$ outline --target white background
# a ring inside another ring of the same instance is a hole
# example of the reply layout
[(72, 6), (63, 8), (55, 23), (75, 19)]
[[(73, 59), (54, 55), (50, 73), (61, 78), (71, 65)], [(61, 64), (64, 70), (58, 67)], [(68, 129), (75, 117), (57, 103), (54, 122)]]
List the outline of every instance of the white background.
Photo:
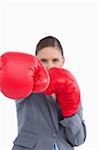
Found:
[[(80, 86), (84, 111), (84, 118), (86, 123), (87, 129), (87, 138), (85, 143), (76, 149), (81, 150), (96, 150), (100, 149), (100, 116), (99, 117), (100, 112), (99, 79), (99, 55), (100, 43), (99, 45), (100, 38), (99, 33), (100, 35), (100, 28), (99, 30), (100, 22), (100, 4), (94, 0), (60, 0), (56, 1), (52, 0), (49, 3), (49, 0), (43, 1), (19, 0), (13, 1), (8, 0), (6, 1), (1, 1), (0, 4), (0, 55), (7, 51), (21, 51), (29, 53), (34, 54), (34, 50), (36, 45), (39, 40), (45, 36), (50, 35), (56, 36), (61, 42), (64, 49), (65, 56), (66, 60), (64, 68), (69, 69), (75, 76)], [(17, 127), (16, 110), (14, 101), (7, 98), (0, 92), (0, 150), (11, 150), (13, 140), (14, 140), (17, 134)]]

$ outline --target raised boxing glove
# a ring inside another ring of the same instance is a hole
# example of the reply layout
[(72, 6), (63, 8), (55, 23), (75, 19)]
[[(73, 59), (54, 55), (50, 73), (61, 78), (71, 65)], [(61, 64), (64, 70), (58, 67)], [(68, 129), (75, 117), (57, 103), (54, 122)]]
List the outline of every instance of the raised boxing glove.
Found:
[(80, 105), (80, 90), (78, 85), (74, 77), (68, 70), (57, 68), (51, 68), (49, 71), (50, 78), (51, 82), (50, 80), (50, 85), (48, 87), (44, 92), (45, 94), (50, 95), (53, 93), (57, 94), (56, 95), (57, 101), (61, 109), (62, 115), (64, 117), (72, 116), (73, 115), (77, 112)]
[(31, 92), (41, 92), (45, 90), (48, 87), (50, 80), (48, 73), (45, 69), (41, 62), (40, 61), (37, 57), (32, 55), (20, 52), (5, 52), (1, 57), (0, 73), (1, 87), (1, 92), (6, 96), (12, 99), (14, 99), (19, 100), (19, 99), (27, 97)]

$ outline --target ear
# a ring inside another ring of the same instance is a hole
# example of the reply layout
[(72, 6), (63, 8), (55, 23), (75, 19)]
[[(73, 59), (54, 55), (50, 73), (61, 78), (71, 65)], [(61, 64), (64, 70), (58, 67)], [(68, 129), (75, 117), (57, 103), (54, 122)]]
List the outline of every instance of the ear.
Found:
[(63, 66), (65, 62), (65, 58), (63, 58)]

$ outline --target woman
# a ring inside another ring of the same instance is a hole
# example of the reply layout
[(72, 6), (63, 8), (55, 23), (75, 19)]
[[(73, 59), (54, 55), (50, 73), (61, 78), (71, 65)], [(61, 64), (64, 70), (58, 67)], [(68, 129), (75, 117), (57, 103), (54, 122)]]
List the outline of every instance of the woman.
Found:
[[(57, 98), (55, 93), (52, 94), (52, 96), (48, 96), (44, 94), (40, 93), (32, 93), (32, 94), (25, 98), (21, 100), (16, 102), (18, 121), (18, 135), (14, 142), (14, 145), (12, 150), (74, 150), (74, 147), (83, 144), (85, 140), (86, 136), (86, 129), (83, 118), (82, 113), (82, 109), (81, 105), (78, 111), (78, 112), (73, 115), (66, 117), (61, 114), (63, 114), (61, 108), (57, 102)], [(47, 70), (54, 67), (58, 68), (62, 68), (64, 64), (65, 58), (64, 59), (63, 49), (59, 41), (59, 40), (54, 37), (50, 36), (49, 36), (40, 40), (36, 47), (36, 51), (35, 52), (36, 56), (40, 59), (44, 66)]]

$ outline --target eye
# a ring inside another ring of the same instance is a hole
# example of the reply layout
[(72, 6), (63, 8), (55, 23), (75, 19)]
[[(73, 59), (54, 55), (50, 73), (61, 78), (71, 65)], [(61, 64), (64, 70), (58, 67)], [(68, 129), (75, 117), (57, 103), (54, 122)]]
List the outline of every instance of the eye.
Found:
[(60, 60), (56, 58), (57, 59), (53, 59), (53, 62), (58, 62)]
[(45, 59), (41, 59), (42, 64), (43, 63), (47, 63), (47, 60)]

